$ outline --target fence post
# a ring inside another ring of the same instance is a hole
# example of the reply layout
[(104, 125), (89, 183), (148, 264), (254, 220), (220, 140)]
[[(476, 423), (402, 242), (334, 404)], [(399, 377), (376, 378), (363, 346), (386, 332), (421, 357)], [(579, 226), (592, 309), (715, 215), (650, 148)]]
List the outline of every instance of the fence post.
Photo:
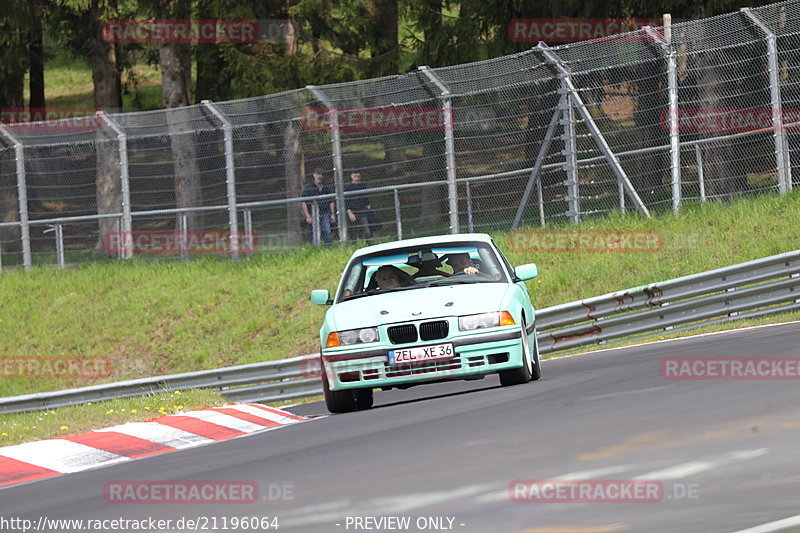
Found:
[(645, 217), (650, 218), (650, 213), (634, 188), (616, 156), (608, 144), (585, 105), (577, 89), (572, 82), (570, 73), (560, 60), (544, 42), (540, 42), (536, 47), (543, 54), (546, 61), (550, 64), (560, 73), (564, 75), (563, 81), (570, 94), (573, 107), (576, 108), (608, 163), (612, 168), (617, 178), (624, 186), (627, 194), (633, 201), (636, 207)]
[(402, 227), (400, 201), (398, 189), (394, 187), (393, 191), (396, 222), (397, 240), (402, 240), (402, 234), (403, 236)]
[(181, 261), (187, 261), (189, 256), (188, 246), (189, 242), (188, 235), (188, 218), (186, 213), (179, 213), (179, 233), (180, 245)]
[(756, 13), (745, 7), (740, 10), (747, 18), (765, 34), (767, 45), (768, 64), (770, 85), (773, 133), (775, 148), (779, 193), (784, 194), (790, 192), (793, 186), (792, 181), (790, 155), (783, 119), (782, 102), (779, 75), (779, 69), (777, 53), (777, 40), (775, 35), (765, 23), (760, 19)]
[(450, 230), (451, 234), (459, 233), (458, 199), (457, 195), (455, 155), (453, 129), (453, 117), (451, 95), (450, 90), (436, 74), (426, 66), (420, 66), (419, 69), (428, 79), (438, 87), (441, 92), (440, 98), (443, 105), (446, 160), (448, 188)]
[(670, 163), (672, 190), (673, 212), (679, 214), (682, 202), (679, 125), (677, 63), (677, 53), (672, 44), (671, 15), (664, 14), (664, 33), (663, 37), (650, 27), (645, 25), (644, 30), (653, 41), (659, 44), (667, 62), (668, 108), (670, 151)]
[(120, 166), (120, 178), (121, 200), (123, 213), (122, 222), (120, 230), (123, 245), (119, 254), (122, 259), (129, 259), (133, 256), (132, 225), (130, 194), (129, 173), (127, 142), (127, 135), (117, 122), (102, 111), (98, 111), (97, 113), (103, 122), (107, 124), (116, 134), (119, 146)]
[(540, 217), (543, 221), (544, 215), (540, 212), (543, 212), (543, 206), (541, 192), (541, 178), (539, 173), (544, 160), (548, 152), (557, 125), (561, 114), (561, 108), (563, 101), (566, 97), (562, 95), (556, 108), (552, 116), (547, 129), (534, 166), (529, 176), (528, 182), (517, 210), (511, 229), (514, 230), (519, 226), (524, 209), (527, 204), (534, 181), (537, 183), (539, 195)]
[(244, 228), (245, 236), (245, 241), (247, 244), (244, 249), (244, 253), (249, 254), (253, 254), (255, 250), (255, 244), (253, 236), (252, 213), (251, 209), (245, 209), (243, 213)]
[(564, 151), (565, 161), (563, 167), (566, 174), (565, 184), (567, 191), (568, 210), (566, 215), (575, 224), (580, 223), (580, 201), (579, 180), (577, 160), (577, 146), (574, 109), (572, 99), (569, 94), (568, 88), (566, 84), (566, 75), (560, 75), (562, 83), (559, 91), (564, 97), (559, 102), (563, 132), (561, 137), (564, 142)]
[(63, 238), (63, 229), (61, 224), (56, 224), (55, 227), (56, 251), (56, 258), (58, 267), (63, 269), (65, 266), (64, 247)]
[(471, 188), (470, 182), (466, 182), (466, 193), (467, 207), (468, 229), (471, 234), (474, 230), (473, 211), (472, 201)]
[(19, 213), (20, 217), (21, 240), (23, 256), (23, 265), (26, 270), (30, 269), (32, 265), (30, 235), (25, 168), (24, 149), (22, 142), (13, 135), (0, 123), (0, 133), (10, 140), (14, 146), (15, 152)]
[(701, 202), (704, 203), (706, 202), (705, 186), (704, 179), (704, 170), (703, 165), (702, 150), (699, 144), (695, 144), (696, 158), (696, 163), (698, 179), (700, 194)]
[(320, 215), (319, 206), (315, 200), (312, 204), (312, 227), (313, 243), (317, 246), (321, 246), (321, 236)]
[(342, 166), (341, 145), (340, 129), (338, 119), (338, 112), (332, 103), (319, 87), (311, 85), (306, 87), (328, 110), (331, 122), (330, 123), (332, 143), (333, 166), (336, 198), (336, 204), (337, 220), (339, 231), (340, 243), (347, 243), (348, 227), (348, 221), (345, 207), (343, 170)]
[(225, 150), (226, 181), (227, 191), (229, 238), (229, 242), (231, 249), (231, 259), (235, 262), (239, 260), (240, 242), (240, 237), (238, 229), (238, 224), (236, 186), (233, 145), (232, 124), (225, 114), (210, 100), (203, 100), (201, 103), (222, 123), (223, 129), (223, 138)]

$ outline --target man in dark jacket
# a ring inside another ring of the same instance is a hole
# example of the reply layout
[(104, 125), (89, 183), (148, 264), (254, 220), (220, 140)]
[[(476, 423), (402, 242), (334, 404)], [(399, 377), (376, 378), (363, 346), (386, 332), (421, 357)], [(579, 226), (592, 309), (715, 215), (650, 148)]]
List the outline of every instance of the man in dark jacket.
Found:
[(354, 240), (362, 238), (369, 243), (372, 235), (369, 218), (371, 207), (366, 192), (367, 186), (361, 182), (361, 174), (358, 170), (351, 173), (351, 182), (345, 185), (344, 192), (349, 193), (345, 197), (346, 212), (351, 225), (351, 229), (350, 234)]
[(310, 199), (316, 196), (320, 196), (332, 194), (333, 192), (328, 185), (324, 183), (324, 170), (318, 167), (314, 171), (313, 176), (313, 180), (306, 185), (301, 196), (308, 199), (301, 202), (301, 210), (305, 219), (310, 243), (315, 245), (314, 236), (312, 210), (312, 203), (316, 203), (318, 209), (321, 234), (325, 244), (331, 244), (331, 224), (335, 222), (336, 218), (335, 211), (335, 202), (331, 199), (326, 199), (322, 198), (314, 200)]

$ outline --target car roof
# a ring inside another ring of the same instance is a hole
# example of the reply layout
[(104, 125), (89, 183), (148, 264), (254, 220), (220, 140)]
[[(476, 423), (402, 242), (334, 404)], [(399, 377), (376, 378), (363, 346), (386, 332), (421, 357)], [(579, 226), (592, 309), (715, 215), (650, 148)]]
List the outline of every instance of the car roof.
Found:
[(354, 252), (353, 257), (365, 255), (404, 247), (423, 246), (427, 246), (442, 243), (483, 241), (488, 243), (491, 242), (491, 235), (480, 233), (465, 233), (463, 234), (449, 234), (401, 240), (378, 244), (364, 247)]

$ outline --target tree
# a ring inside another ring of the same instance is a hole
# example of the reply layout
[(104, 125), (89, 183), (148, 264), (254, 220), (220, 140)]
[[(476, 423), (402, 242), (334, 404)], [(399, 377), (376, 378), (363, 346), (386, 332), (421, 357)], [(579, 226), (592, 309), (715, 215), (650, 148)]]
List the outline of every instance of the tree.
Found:
[[(118, 44), (106, 39), (103, 32), (105, 21), (120, 17), (117, 0), (58, 0), (52, 13), (49, 27), (58, 40), (77, 56), (87, 57), (92, 75), (94, 108), (106, 113), (119, 112), (122, 106), (121, 82)], [(119, 149), (115, 133), (100, 127), (95, 145), (96, 157), (96, 169), (95, 182), (97, 213), (101, 215), (122, 213)], [(99, 232), (94, 251), (97, 254), (109, 252), (104, 248), (104, 236), (117, 231), (116, 220), (110, 217), (98, 220)]]

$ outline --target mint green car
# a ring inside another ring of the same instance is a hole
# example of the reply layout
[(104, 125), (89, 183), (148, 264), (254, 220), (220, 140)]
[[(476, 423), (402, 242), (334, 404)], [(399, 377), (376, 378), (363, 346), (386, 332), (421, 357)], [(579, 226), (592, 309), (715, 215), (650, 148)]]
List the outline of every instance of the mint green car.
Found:
[(334, 414), (372, 408), (374, 388), (385, 390), (441, 381), (480, 379), (489, 374), (498, 373), (503, 386), (521, 384), (540, 379), (541, 373), (535, 323), (535, 313), (525, 281), (539, 275), (535, 263), (513, 267), (487, 234), (460, 234), (412, 239), (365, 247), (355, 252), (347, 264), (334, 298), (325, 290), (312, 290), (311, 301), (319, 305), (331, 305), (320, 330), (322, 381), (327, 408)]

